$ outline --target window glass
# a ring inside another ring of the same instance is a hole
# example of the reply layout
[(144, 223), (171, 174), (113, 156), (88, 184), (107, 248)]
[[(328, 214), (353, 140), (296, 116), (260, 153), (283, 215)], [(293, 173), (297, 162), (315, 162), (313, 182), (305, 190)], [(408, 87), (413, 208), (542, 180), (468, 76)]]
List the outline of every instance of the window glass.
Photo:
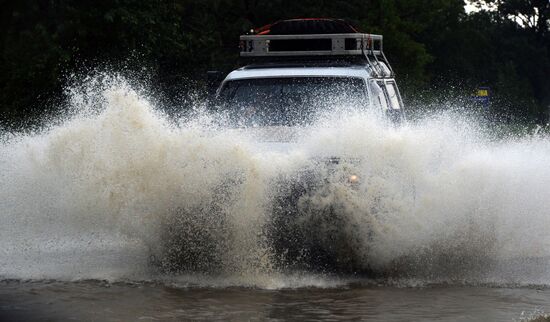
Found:
[(367, 98), (365, 81), (361, 78), (345, 77), (290, 77), (286, 78), (268, 78), (235, 80), (226, 82), (219, 95), (221, 112), (226, 113), (232, 123), (238, 126), (293, 125), (312, 123), (320, 113), (330, 111), (336, 108), (340, 110), (360, 108), (366, 105)]
[(386, 88), (390, 104), (391, 104), (391, 108), (395, 109), (399, 109), (400, 107), (400, 102), (395, 84), (396, 83), (390, 82), (388, 82)]
[(377, 92), (378, 93), (374, 93), (375, 104), (380, 106), (383, 110), (385, 110), (389, 108), (388, 103), (386, 97), (387, 95), (385, 83), (381, 81), (376, 83), (375, 84), (375, 92)]

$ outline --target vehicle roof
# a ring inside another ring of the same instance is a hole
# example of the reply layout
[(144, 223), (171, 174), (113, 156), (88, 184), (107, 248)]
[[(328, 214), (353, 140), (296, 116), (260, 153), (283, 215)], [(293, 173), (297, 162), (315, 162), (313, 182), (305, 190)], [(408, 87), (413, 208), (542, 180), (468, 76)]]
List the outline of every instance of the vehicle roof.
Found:
[(226, 77), (226, 81), (231, 80), (276, 77), (293, 77), (318, 76), (353, 77), (370, 78), (371, 74), (366, 66), (356, 65), (358, 66), (334, 67), (278, 67), (256, 68), (248, 68), (244, 67), (233, 71)]

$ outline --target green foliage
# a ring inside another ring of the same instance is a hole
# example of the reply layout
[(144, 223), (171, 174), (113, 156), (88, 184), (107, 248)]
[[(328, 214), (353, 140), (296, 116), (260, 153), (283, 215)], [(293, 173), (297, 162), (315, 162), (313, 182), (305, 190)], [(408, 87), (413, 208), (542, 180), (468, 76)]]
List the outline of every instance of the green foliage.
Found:
[(491, 67), (489, 74), (482, 68), (475, 79), (485, 78), (485, 82), (492, 85), (497, 95), (497, 112), (526, 120), (547, 121), (550, 108), (550, 81), (548, 77), (550, 73), (550, 2), (546, 0), (476, 0), (472, 2), (483, 8), (491, 8), (490, 12), (483, 12), (472, 16), (472, 27), (477, 26), (481, 22), (485, 27), (481, 29), (490, 36), (483, 47), (488, 48), (492, 54)]
[[(550, 3), (546, 0), (475, 0), (479, 4), (496, 6), (496, 11), (484, 11), (466, 15), (463, 0), (305, 0), (301, 1), (287, 0), (112, 0), (104, 1), (82, 0), (3, 0), (0, 16), (0, 111), (3, 120), (24, 119), (47, 112), (55, 105), (46, 102), (61, 97), (66, 74), (97, 67), (110, 66), (115, 69), (140, 70), (144, 68), (158, 88), (167, 95), (174, 97), (181, 93), (189, 79), (201, 80), (208, 69), (230, 70), (236, 66), (238, 55), (238, 36), (248, 30), (280, 19), (302, 17), (335, 17), (347, 19), (364, 31), (384, 34), (385, 49), (400, 79), (404, 96), (412, 102), (419, 92), (433, 93), (452, 88), (463, 88), (466, 94), (477, 86), (491, 86), (495, 95), (493, 107), (495, 113), (519, 118), (543, 120), (550, 104)], [(435, 86), (439, 91), (430, 91)]]

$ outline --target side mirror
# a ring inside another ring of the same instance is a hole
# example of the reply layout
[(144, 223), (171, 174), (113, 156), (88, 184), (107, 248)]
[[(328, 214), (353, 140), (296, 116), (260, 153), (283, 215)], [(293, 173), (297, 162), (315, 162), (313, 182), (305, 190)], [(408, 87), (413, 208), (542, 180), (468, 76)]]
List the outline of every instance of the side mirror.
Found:
[(208, 93), (210, 96), (214, 95), (221, 82), (222, 82), (225, 77), (224, 73), (220, 71), (207, 71), (207, 89)]

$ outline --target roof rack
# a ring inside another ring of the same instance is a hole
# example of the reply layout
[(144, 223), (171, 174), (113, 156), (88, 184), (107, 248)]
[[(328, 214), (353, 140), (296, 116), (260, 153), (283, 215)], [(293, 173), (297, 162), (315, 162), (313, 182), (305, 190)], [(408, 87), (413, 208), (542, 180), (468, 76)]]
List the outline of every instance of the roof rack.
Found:
[(382, 76), (386, 76), (383, 68), (379, 62), (383, 62), (387, 65), (392, 76), (394, 73), (383, 51), (383, 35), (359, 33), (346, 33), (344, 34), (310, 34), (288, 35), (244, 35), (240, 36), (240, 56), (244, 58), (247, 57), (265, 57), (303, 57), (336, 56), (340, 57), (351, 56), (360, 56), (364, 57), (377, 75)]

